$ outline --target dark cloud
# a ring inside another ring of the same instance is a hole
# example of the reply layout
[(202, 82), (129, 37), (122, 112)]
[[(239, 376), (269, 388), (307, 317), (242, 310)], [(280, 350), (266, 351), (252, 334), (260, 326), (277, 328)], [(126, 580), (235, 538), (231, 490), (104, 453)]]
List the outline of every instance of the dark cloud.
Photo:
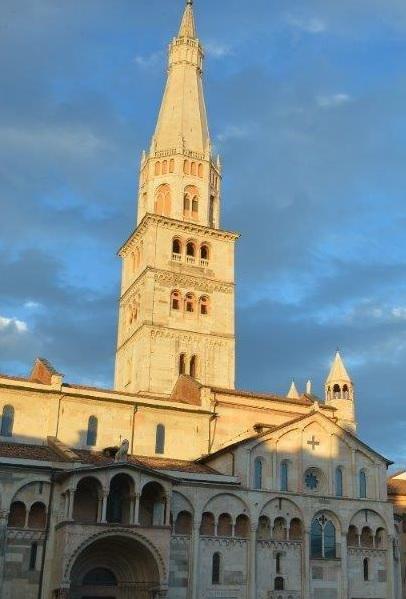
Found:
[[(406, 449), (398, 441), (404, 434), (402, 365), (406, 358), (405, 138), (404, 111), (406, 97), (405, 58), (406, 10), (404, 0), (345, 0), (341, 2), (256, 0), (249, 5), (233, 0), (207, 0), (196, 5), (201, 39), (208, 42), (206, 88), (213, 141), (224, 162), (223, 226), (243, 233), (237, 251), (238, 382), (241, 387), (285, 392), (294, 376), (300, 386), (311, 376), (319, 393), (336, 345), (342, 348), (356, 383), (362, 437), (398, 462), (406, 462)], [(176, 30), (183, 1), (152, 0), (22, 1), (3, 0), (0, 10), (0, 70), (3, 79), (0, 106), (0, 370), (26, 372), (36, 354), (44, 354), (72, 380), (111, 385), (114, 354), (119, 267), (116, 250), (134, 226), (139, 157), (152, 132), (164, 83), (165, 46)]]

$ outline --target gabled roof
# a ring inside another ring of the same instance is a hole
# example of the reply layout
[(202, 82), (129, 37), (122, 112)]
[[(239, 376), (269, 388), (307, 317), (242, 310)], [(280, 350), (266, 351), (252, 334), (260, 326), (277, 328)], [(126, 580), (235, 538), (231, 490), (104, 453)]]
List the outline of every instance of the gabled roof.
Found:
[(291, 420), (287, 422), (275, 427), (243, 439), (229, 444), (210, 454), (201, 457), (198, 461), (204, 463), (208, 462), (214, 457), (227, 453), (238, 447), (249, 443), (255, 440), (259, 440), (274, 433), (282, 430), (302, 421), (309, 419), (317, 415), (324, 419), (342, 432), (343, 436), (349, 437), (353, 441), (385, 462), (387, 466), (388, 466), (394, 463), (377, 452), (353, 434), (340, 426), (333, 419), (329, 418), (319, 410), (315, 410), (310, 413)]

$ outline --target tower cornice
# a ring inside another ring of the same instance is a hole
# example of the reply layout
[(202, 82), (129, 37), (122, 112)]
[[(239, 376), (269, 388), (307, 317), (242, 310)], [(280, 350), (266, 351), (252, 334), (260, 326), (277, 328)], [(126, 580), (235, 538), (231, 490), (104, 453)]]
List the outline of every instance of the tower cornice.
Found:
[(203, 225), (195, 224), (188, 221), (182, 221), (155, 214), (147, 213), (138, 226), (120, 248), (117, 253), (119, 257), (125, 257), (127, 253), (131, 248), (142, 236), (149, 226), (154, 225), (160, 225), (178, 232), (203, 235), (209, 238), (228, 241), (235, 241), (240, 238), (240, 234), (236, 232), (210, 228)]

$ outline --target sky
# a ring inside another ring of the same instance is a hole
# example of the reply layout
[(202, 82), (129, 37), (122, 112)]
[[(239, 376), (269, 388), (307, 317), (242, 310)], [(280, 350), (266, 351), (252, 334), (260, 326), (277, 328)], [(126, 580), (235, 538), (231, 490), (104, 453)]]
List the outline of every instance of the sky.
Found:
[[(205, 47), (205, 91), (212, 141), (223, 162), (222, 227), (242, 233), (237, 250), (237, 387), (286, 394), (293, 377), (302, 392), (309, 377), (320, 397), (335, 349), (339, 347), (355, 384), (360, 438), (400, 466), (406, 466), (406, 151), (406, 3), (402, 0), (195, 0), (199, 36)], [(167, 43), (178, 30), (184, 0), (1, 0), (0, 15), (0, 372), (26, 376), (36, 355), (45, 356), (71, 382), (112, 387), (120, 271), (116, 251), (134, 228), (140, 154), (150, 144), (165, 81)]]

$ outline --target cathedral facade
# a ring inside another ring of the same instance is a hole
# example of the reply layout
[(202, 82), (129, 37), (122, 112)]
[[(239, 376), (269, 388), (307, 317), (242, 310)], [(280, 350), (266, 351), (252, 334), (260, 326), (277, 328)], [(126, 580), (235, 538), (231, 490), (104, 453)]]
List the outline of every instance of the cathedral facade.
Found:
[(27, 378), (0, 375), (0, 598), (5, 599), (213, 599), (402, 599), (401, 531), (388, 498), (387, 473), (389, 461), (357, 438), (354, 385), (338, 351), (326, 380), (323, 400), (313, 395), (310, 383), (302, 394), (293, 383), (286, 397), (235, 390), (234, 249), (239, 234), (221, 228), (221, 160), (212, 153), (202, 85), (203, 49), (197, 36), (192, 1), (187, 1), (178, 35), (170, 42), (168, 76), (157, 124), (149, 150), (141, 156), (137, 227), (119, 251), (122, 263), (114, 389), (91, 388), (68, 383), (46, 359), (38, 358)]

